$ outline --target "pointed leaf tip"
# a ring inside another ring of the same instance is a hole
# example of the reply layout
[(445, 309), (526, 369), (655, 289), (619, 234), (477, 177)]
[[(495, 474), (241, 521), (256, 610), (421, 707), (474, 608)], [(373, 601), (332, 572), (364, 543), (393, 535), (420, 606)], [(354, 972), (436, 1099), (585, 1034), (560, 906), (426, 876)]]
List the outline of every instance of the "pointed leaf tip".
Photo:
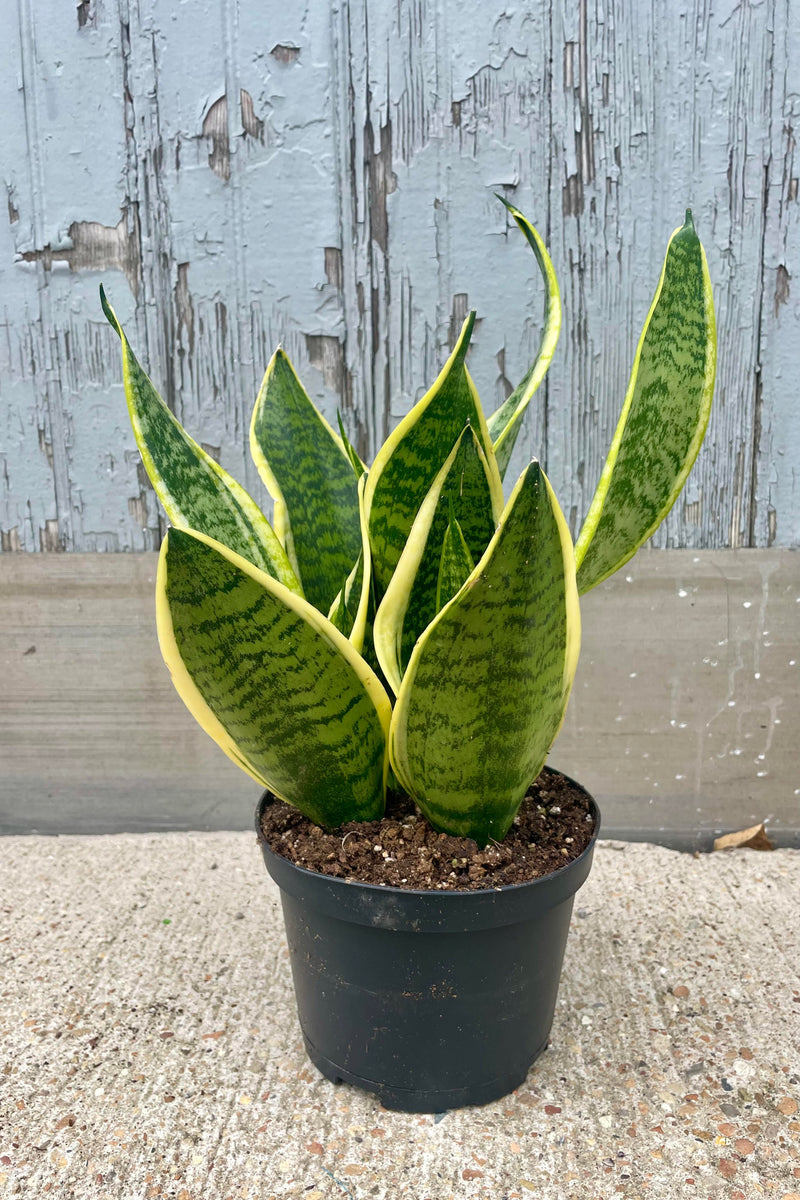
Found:
[[(576, 665), (580, 626), (572, 542), (558, 504), (538, 464), (531, 464), (519, 479), (488, 547), (464, 583), (418, 638), (398, 694), (390, 731), (390, 753), (394, 773), (437, 830), (474, 838), (481, 845), (504, 837), (532, 778), (536, 777), (562, 721)], [(485, 670), (490, 658), (495, 669)]]
[(487, 463), (487, 467), (498, 497), (503, 489), (477, 391), (464, 363), (468, 340), (474, 326), (476, 314), (473, 310), (465, 319), (456, 344), (434, 383), (389, 436), (376, 457), (369, 471), (365, 499), (378, 600), (385, 593), (406, 543), (412, 524), (447, 454), (469, 420)]
[(99, 288), (101, 304), (104, 314), (109, 323), (114, 329), (118, 336), (122, 337), (122, 333), (120, 325), (115, 313), (107, 298), (103, 284), (100, 284)]
[(355, 449), (350, 442), (345, 429), (341, 412), (337, 407), (337, 418), (339, 429), (339, 434), (343, 447), (356, 475), (356, 479), (360, 479), (366, 469)]
[(467, 315), (463, 323), (457, 342), (459, 348), (458, 350), (457, 361), (463, 361), (469, 348), (470, 343), (474, 328), (476, 317), (476, 310), (472, 309)]
[(277, 350), (268, 365), (253, 412), (250, 429), (250, 451), (263, 481), (275, 501), (278, 527), (310, 603), (326, 614), (359, 553), (362, 544), (358, 504), (357, 481), (353, 462), (341, 441), (309, 397), (284, 350)]
[(576, 545), (579, 592), (585, 593), (619, 569), (655, 531), (674, 504), (696, 458), (707, 427), (714, 388), (716, 361), (716, 340), (713, 295), (704, 251), (694, 226), (691, 209), (686, 209), (685, 222), (670, 238), (659, 283), (639, 341), (621, 413), (597, 488)]
[(116, 315), (102, 292), (105, 315), (120, 337), (125, 395), (132, 426), (144, 468), (172, 524), (215, 538), (296, 593), (302, 596), (302, 589), (283, 547), (269, 523), (248, 493), (188, 435), (159, 394), (135, 357)]

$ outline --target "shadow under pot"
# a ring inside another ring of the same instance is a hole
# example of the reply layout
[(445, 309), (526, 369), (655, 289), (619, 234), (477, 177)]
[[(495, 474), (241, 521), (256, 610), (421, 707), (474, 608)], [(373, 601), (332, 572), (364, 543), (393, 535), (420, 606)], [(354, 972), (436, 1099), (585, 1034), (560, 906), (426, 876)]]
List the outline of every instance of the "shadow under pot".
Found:
[(414, 1112), (435, 1112), (493, 1101), (521, 1086), (532, 1063), (546, 1047), (553, 1019), (574, 896), (589, 874), (600, 823), (598, 806), (583, 788), (569, 780), (589, 800), (594, 824), (592, 840), (580, 856), (558, 871), (521, 884), (471, 891), (408, 890), (329, 877), (293, 864), (267, 846), (261, 827), (262, 812), (275, 798), (264, 792), (256, 811), (256, 828), (266, 866), (280, 891), (300, 1024), (309, 1058), (329, 1081), (350, 1083), (376, 1095), (387, 1109)]

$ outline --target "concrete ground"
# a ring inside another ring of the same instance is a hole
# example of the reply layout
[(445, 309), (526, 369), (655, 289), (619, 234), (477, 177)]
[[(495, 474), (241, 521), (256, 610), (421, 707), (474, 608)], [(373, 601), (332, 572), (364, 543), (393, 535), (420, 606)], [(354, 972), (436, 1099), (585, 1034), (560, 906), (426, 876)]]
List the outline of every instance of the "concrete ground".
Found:
[(306, 1061), (297, 1024), (276, 889), (268, 879), (252, 833), (9, 837), (0, 843), (0, 1195), (71, 1200), (266, 1200), (293, 1195), (308, 1200), (437, 1200), (489, 1196), (491, 1200), (706, 1197), (734, 1200), (800, 1198), (800, 851), (739, 851), (694, 858), (647, 844), (602, 843), (589, 881), (578, 895), (551, 1045), (517, 1093), (486, 1107), (424, 1117), (387, 1112), (368, 1095), (324, 1081)]

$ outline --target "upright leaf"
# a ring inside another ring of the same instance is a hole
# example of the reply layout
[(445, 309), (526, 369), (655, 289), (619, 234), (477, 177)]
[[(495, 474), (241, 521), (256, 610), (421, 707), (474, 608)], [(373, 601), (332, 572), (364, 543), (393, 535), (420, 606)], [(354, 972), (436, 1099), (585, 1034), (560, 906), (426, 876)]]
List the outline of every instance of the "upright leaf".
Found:
[(469, 424), (461, 433), (434, 480), (416, 516), (404, 548), (376, 616), (374, 628), (375, 649), (386, 679), (396, 693), (415, 642), (437, 613), (437, 588), (442, 555), (442, 545), (452, 505), (473, 561), (481, 557), (493, 534), (502, 511), (502, 497), (474, 431)]
[(373, 657), (370, 652), (371, 644), (365, 649), (365, 642), (371, 639), (372, 622), (375, 612), (372, 572), (372, 559), (367, 529), (365, 502), (365, 492), (367, 480), (366, 471), (358, 479), (358, 498), (361, 534), (361, 548), (356, 562), (332, 604), (329, 617), (340, 631), (344, 632), (355, 649), (373, 665)]
[(220, 544), (196, 532), (172, 529), (162, 545), (157, 582), (157, 623), (161, 650), (179, 694), (200, 724), (237, 764), (319, 825), (334, 827), (346, 821), (378, 819), (383, 812), (386, 761), (385, 748), (391, 703), (378, 679), (345, 638), (314, 607)]
[(367, 469), (355, 449), (350, 442), (347, 436), (341, 414), (337, 409), (337, 420), (339, 428), (339, 433), (343, 447), (351, 463), (356, 479), (360, 479)]
[(435, 383), (387, 439), (369, 471), (366, 498), (369, 534), (373, 557), (373, 568), (379, 597), (385, 592), (401, 554), (417, 512), (450, 450), (467, 423), (471, 424), (498, 488), (502, 487), (486, 424), (475, 387), (466, 369), (465, 358), (475, 319), (474, 311), (466, 319), (455, 347)]
[(443, 540), (436, 590), (436, 612), (438, 613), (460, 589), (474, 568), (474, 561), (463, 535), (463, 532), (456, 518), (451, 499), (449, 509), (449, 517)]
[(281, 543), (266, 519), (247, 492), (188, 435), (166, 405), (134, 356), (119, 322), (101, 287), (100, 294), (105, 315), (121, 339), (123, 374), (128, 410), (144, 467), (171, 522), (180, 528), (193, 528), (221, 542), (300, 595), (302, 590)]
[(583, 594), (618, 570), (654, 532), (673, 505), (696, 458), (706, 430), (713, 394), (716, 363), (716, 335), (712, 290), (704, 251), (688, 209), (685, 224), (671, 236), (656, 293), (640, 339), (622, 411), (601, 477), (576, 546), (579, 591)]
[(564, 716), (578, 656), (580, 624), (572, 542), (561, 511), (546, 477), (534, 461), (521, 476), (506, 507), (499, 528), (465, 584), (422, 634), (413, 652), (395, 705), (390, 732), (390, 757), (395, 774), (436, 829), (473, 838), (481, 844), (504, 837), (529, 786), (539, 772)]
[(310, 400), (284, 351), (278, 348), (269, 363), (252, 416), (250, 436), (251, 452), (265, 485), (279, 507), (288, 554), (294, 562), (307, 599), (321, 611), (327, 613), (361, 548), (361, 539), (356, 478), (346, 448)]
[(334, 600), (328, 614), (328, 618), (340, 632), (349, 638), (355, 622), (357, 613), (357, 603), (362, 593), (363, 587), (363, 568), (364, 562), (363, 555), (360, 551), (357, 561)]
[(562, 311), (558, 282), (553, 265), (541, 236), (520, 211), (499, 194), (498, 199), (506, 206), (533, 249), (546, 289), (544, 325), (536, 358), (520, 383), (500, 408), (486, 420), (493, 441), (499, 469), (504, 477), (528, 404), (542, 381), (553, 357), (561, 329)]

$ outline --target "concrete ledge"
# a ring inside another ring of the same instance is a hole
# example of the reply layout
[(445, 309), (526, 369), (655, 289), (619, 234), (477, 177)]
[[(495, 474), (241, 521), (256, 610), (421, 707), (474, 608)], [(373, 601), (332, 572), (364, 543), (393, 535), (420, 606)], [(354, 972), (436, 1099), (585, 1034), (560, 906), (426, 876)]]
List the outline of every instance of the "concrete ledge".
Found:
[[(583, 598), (583, 649), (566, 721), (551, 761), (590, 788), (602, 806), (605, 836), (646, 839), (684, 848), (710, 848), (714, 835), (767, 820), (778, 845), (800, 845), (800, 747), (798, 622), (800, 590), (800, 553), (750, 550), (735, 552), (643, 551), (625, 569)], [(153, 607), (156, 555), (0, 555), (0, 647), (5, 683), (0, 700), (0, 833), (106, 832), (181, 829), (249, 829), (259, 789), (200, 730), (175, 694), (157, 648)]]
[(386, 1112), (367, 1095), (325, 1082), (305, 1060), (295, 1014), (278, 895), (266, 876), (253, 834), (178, 834), (6, 839), (2, 843), (3, 908), (0, 914), (0, 1193), (67, 1200), (227, 1200), (273, 1200), (294, 1195), (309, 1200), (446, 1200), (485, 1196), (491, 1200), (708, 1197), (736, 1200), (765, 1195), (787, 1200), (799, 1192), (800, 942), (796, 906), (800, 877), (800, 852), (742, 852), (694, 857), (647, 845), (601, 843), (593, 871), (576, 904), (551, 1046), (516, 1094), (484, 1108), (420, 1117)]

